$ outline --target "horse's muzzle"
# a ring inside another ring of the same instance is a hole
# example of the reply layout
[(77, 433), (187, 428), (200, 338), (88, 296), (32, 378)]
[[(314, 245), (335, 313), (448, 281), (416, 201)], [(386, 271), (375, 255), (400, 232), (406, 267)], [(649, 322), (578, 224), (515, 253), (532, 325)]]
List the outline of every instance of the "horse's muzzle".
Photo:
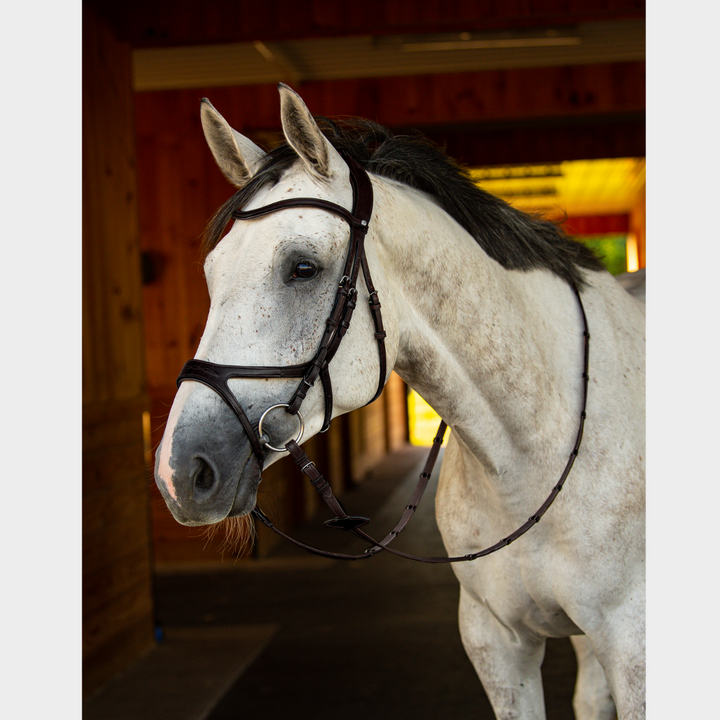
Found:
[(255, 507), (257, 490), (261, 477), (260, 463), (246, 440), (240, 443), (229, 443), (221, 450), (215, 446), (214, 438), (194, 438), (195, 442), (173, 436), (162, 441), (172, 443), (168, 462), (161, 462), (162, 447), (157, 451), (155, 474), (156, 483), (169, 509), (177, 521), (185, 525), (193, 526), (217, 523), (225, 518), (248, 514)]

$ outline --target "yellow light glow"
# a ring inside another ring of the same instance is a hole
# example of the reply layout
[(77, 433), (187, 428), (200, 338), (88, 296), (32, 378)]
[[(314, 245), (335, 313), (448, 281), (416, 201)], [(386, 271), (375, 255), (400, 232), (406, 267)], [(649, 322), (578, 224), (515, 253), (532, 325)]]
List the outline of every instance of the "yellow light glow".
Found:
[(151, 419), (149, 411), (143, 411), (142, 416), (143, 437), (144, 453), (144, 460), (147, 465), (152, 465), (153, 461), (152, 454), (151, 429)]
[(528, 212), (540, 212), (552, 217), (630, 213), (645, 185), (645, 158), (616, 158), (605, 159), (572, 161), (550, 164), (515, 166), (499, 166), (476, 168), (470, 170), (471, 177), (484, 189), (503, 198), (518, 209)]
[[(440, 417), (426, 401), (417, 393), (411, 389), (408, 396), (408, 414), (410, 437), (411, 444), (421, 446), (431, 446), (440, 422)], [(449, 430), (445, 436), (443, 445), (445, 445), (449, 436)]]
[(639, 260), (637, 240), (636, 235), (632, 233), (627, 235), (626, 244), (627, 272), (635, 272), (639, 270)]

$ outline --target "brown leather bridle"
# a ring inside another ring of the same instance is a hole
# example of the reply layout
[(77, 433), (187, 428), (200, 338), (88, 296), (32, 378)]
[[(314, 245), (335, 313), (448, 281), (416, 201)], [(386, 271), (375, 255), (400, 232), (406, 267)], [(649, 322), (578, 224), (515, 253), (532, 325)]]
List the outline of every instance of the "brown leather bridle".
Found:
[(319, 377), (323, 386), (325, 401), (323, 432), (329, 428), (332, 416), (333, 400), (329, 366), (349, 326), (357, 301), (357, 280), (361, 268), (369, 294), (369, 305), (374, 322), (380, 362), (378, 388), (370, 403), (379, 396), (386, 382), (387, 368), (384, 331), (377, 293), (373, 285), (364, 249), (364, 240), (372, 213), (373, 203), (372, 185), (366, 172), (351, 158), (346, 157), (353, 191), (353, 207), (352, 212), (334, 203), (316, 198), (291, 198), (249, 211), (237, 210), (232, 214), (233, 219), (250, 220), (286, 209), (310, 207), (321, 209), (335, 214), (347, 222), (350, 228), (349, 247), (342, 276), (320, 345), (313, 359), (306, 363), (287, 366), (241, 366), (223, 365), (195, 359), (187, 361), (178, 378), (178, 386), (184, 380), (195, 380), (205, 384), (220, 394), (236, 414), (249, 438), (253, 450), (261, 468), (263, 461), (263, 443), (228, 385), (228, 380), (234, 378), (302, 378), (286, 407), (288, 414), (296, 415), (307, 393)]
[[(248, 211), (236, 210), (231, 217), (249, 221), (284, 209), (307, 207), (322, 209), (341, 217), (350, 226), (350, 242), (343, 273), (319, 348), (312, 360), (303, 364), (284, 366), (234, 366), (193, 359), (186, 363), (177, 379), (178, 387), (185, 379), (201, 382), (219, 394), (235, 413), (246, 433), (261, 470), (264, 462), (264, 448), (278, 452), (287, 451), (335, 516), (324, 524), (351, 532), (372, 545), (361, 554), (334, 553), (307, 545), (285, 534), (256, 506), (251, 514), (271, 530), (309, 552), (336, 559), (355, 560), (368, 558), (383, 550), (405, 558), (428, 563), (442, 563), (474, 560), (507, 546), (537, 523), (558, 495), (575, 461), (583, 435), (588, 384), (589, 340), (588, 324), (578, 288), (572, 285), (580, 306), (584, 327), (583, 398), (575, 444), (562, 475), (543, 504), (527, 521), (511, 534), (484, 550), (458, 557), (420, 557), (388, 547), (406, 525), (414, 513), (432, 474), (447, 426), (445, 422), (441, 422), (430, 452), (415, 489), (398, 523), (382, 540), (377, 541), (360, 529), (370, 519), (348, 515), (332, 492), (331, 486), (299, 446), (304, 423), (299, 410), (309, 390), (319, 378), (323, 386), (325, 402), (322, 432), (328, 429), (332, 418), (333, 400), (329, 366), (349, 326), (357, 301), (357, 281), (361, 269), (369, 295), (369, 305), (374, 324), (380, 362), (378, 387), (370, 403), (379, 397), (387, 379), (387, 364), (381, 306), (371, 278), (364, 247), (364, 242), (373, 210), (373, 193), (371, 181), (365, 170), (350, 157), (342, 155), (349, 168), (353, 197), (352, 212), (334, 203), (316, 198), (291, 198)], [(302, 378), (289, 402), (273, 405), (262, 414), (256, 431), (228, 384), (232, 378)], [(298, 416), (301, 429), (296, 439), (286, 443), (285, 448), (275, 448), (262, 433), (262, 422), (269, 411), (283, 406), (287, 413)]]

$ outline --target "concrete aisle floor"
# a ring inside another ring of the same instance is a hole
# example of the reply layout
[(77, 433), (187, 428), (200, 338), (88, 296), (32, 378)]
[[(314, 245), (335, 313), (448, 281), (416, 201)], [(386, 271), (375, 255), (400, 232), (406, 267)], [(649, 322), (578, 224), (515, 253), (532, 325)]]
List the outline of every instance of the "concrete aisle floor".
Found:
[[(461, 644), (457, 623), (458, 586), (450, 567), (411, 562), (382, 553), (369, 561), (343, 562), (312, 556), (284, 542), (270, 557), (251, 562), (225, 563), (222, 568), (156, 574), (156, 612), (167, 638), (84, 706), (84, 720), (227, 720), (248, 717), (279, 719), (409, 720), (414, 719), (492, 720), (493, 713)], [(375, 535), (381, 536), (393, 526), (409, 498), (425, 458), (426, 449), (407, 447), (388, 458), (370, 479), (342, 499), (350, 512), (371, 517)], [(548, 720), (572, 720), (571, 703), (576, 667), (570, 642), (549, 641), (543, 669)], [(399, 547), (420, 554), (445, 554), (435, 522), (433, 497), (437, 481), (437, 469), (419, 509), (397, 542)], [(338, 551), (360, 552), (362, 545), (349, 535), (323, 527), (326, 511), (320, 518), (294, 534), (303, 541)]]

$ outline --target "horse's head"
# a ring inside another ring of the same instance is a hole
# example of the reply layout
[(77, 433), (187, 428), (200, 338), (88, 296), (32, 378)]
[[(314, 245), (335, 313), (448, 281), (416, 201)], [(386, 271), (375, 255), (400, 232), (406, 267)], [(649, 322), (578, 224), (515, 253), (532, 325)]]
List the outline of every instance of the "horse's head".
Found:
[[(309, 364), (326, 336), (328, 319), (335, 306), (338, 288), (344, 276), (352, 223), (338, 214), (319, 207), (298, 206), (236, 220), (231, 229), (207, 255), (204, 268), (211, 301), (206, 327), (195, 356), (196, 360), (223, 365), (272, 368)], [(186, 379), (180, 384), (156, 458), (155, 479), (172, 513), (179, 522), (189, 525), (206, 524), (249, 513), (254, 508), (261, 469), (282, 456), (264, 444), (280, 448), (298, 435), (300, 418), (279, 407), (263, 416), (270, 406), (289, 403), (301, 381), (296, 377), (237, 377), (227, 380), (230, 402), (198, 379)], [(269, 159), (261, 149), (232, 129), (207, 100), (202, 102), (201, 115), (205, 137), (220, 168), (232, 183), (242, 189), (254, 181), (258, 189), (241, 208), (244, 213), (295, 197), (325, 200), (352, 212), (353, 194), (348, 165), (322, 133), (301, 99), (288, 87), (280, 85), (283, 133), (298, 158), (278, 176), (269, 172)], [(366, 286), (358, 282), (358, 301), (354, 319), (329, 366), (332, 383), (332, 416), (365, 405), (376, 394), (380, 364)], [(318, 432), (328, 418), (323, 384), (319, 381), (308, 390), (301, 409), (305, 439)], [(372, 248), (366, 248), (376, 286), (381, 295), (386, 283)], [(254, 434), (261, 417), (263, 440), (249, 436), (239, 419), (243, 412)], [(242, 409), (239, 414), (229, 406), (236, 399)], [(386, 324), (395, 325), (386, 312)], [(269, 181), (258, 182), (265, 173)]]

